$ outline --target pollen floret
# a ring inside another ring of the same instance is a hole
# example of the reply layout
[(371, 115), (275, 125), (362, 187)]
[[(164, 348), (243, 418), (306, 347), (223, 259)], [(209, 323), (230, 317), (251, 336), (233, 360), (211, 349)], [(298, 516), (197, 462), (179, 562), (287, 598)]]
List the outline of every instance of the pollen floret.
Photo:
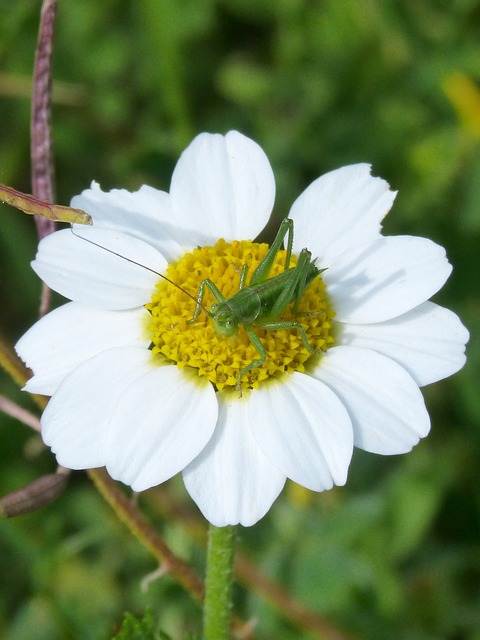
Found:
[[(241, 324), (237, 336), (224, 337), (215, 332), (212, 320), (203, 310), (192, 324), (199, 284), (206, 279), (212, 280), (226, 299), (230, 298), (239, 290), (240, 274), (244, 265), (249, 266), (245, 285), (269, 249), (268, 244), (245, 241), (227, 242), (221, 238), (214, 246), (198, 248), (185, 254), (175, 263), (169, 264), (165, 275), (185, 291), (183, 291), (162, 279), (157, 283), (151, 302), (146, 305), (152, 316), (148, 328), (152, 335), (152, 353), (166, 358), (181, 368), (188, 366), (197, 370), (199, 376), (206, 376), (218, 390), (237, 386), (238, 372), (259, 357)], [(268, 353), (265, 362), (245, 375), (242, 384), (243, 388), (257, 388), (261, 382), (279, 374), (305, 370), (308, 359), (322, 357), (307, 351), (296, 329), (267, 330), (256, 326), (255, 331)], [(329, 306), (323, 280), (319, 275), (303, 294), (295, 316), (292, 312), (292, 302), (279, 320), (295, 320), (303, 326), (312, 349), (324, 351), (333, 344), (332, 327), (333, 309)], [(284, 271), (286, 250), (278, 252), (270, 274), (271, 278)], [(208, 311), (216, 301), (207, 288), (202, 304)], [(296, 266), (296, 256), (291, 256), (290, 269)]]

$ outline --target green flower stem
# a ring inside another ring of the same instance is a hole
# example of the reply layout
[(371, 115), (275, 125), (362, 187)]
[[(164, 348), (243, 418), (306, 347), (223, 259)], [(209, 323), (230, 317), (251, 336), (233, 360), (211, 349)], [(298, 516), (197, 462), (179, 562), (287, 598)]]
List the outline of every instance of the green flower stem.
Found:
[(230, 526), (220, 528), (210, 525), (207, 557), (206, 590), (204, 605), (204, 640), (227, 640), (230, 636), (231, 609), (232, 607), (231, 600), (236, 533), (234, 527)]

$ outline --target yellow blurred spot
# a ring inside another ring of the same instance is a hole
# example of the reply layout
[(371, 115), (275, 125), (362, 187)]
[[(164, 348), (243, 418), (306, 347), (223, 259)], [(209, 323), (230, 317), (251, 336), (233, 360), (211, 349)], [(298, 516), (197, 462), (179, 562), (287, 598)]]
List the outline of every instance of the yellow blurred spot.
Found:
[(306, 488), (293, 482), (289, 482), (287, 485), (287, 496), (290, 503), (297, 507), (303, 508), (311, 504), (313, 500), (315, 495), (313, 492)]
[(480, 90), (472, 80), (465, 74), (458, 72), (454, 72), (447, 76), (442, 83), (442, 88), (456, 111), (462, 127), (469, 135), (480, 141)]

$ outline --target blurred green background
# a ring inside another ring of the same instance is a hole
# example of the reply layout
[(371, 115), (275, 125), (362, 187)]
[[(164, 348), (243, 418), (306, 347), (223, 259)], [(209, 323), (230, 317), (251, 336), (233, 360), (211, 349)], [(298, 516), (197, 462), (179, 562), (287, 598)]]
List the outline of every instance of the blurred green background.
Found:
[[(434, 428), (410, 455), (388, 458), (355, 452), (347, 486), (322, 494), (308, 494), (289, 487), (258, 526), (241, 531), (240, 547), (259, 568), (307, 605), (359, 639), (480, 640), (480, 501), (479, 480), (480, 440), (479, 342), (476, 333), (479, 312), (480, 156), (480, 3), (475, 0), (170, 0), (60, 0), (58, 9), (53, 113), (58, 203), (66, 203), (95, 179), (106, 189), (122, 187), (134, 190), (144, 183), (166, 190), (178, 155), (198, 132), (237, 129), (254, 138), (268, 154), (277, 178), (276, 216), (285, 216), (293, 200), (317, 175), (348, 163), (366, 161), (400, 193), (385, 226), (385, 233), (427, 236), (446, 247), (455, 271), (436, 301), (456, 311), (471, 331), (467, 366), (457, 376), (424, 389)], [(140, 580), (155, 568), (155, 563), (117, 520), (84, 474), (75, 474), (61, 500), (41, 512), (0, 523), (0, 637), (9, 640), (110, 639), (127, 609), (141, 616), (148, 605), (174, 639), (199, 630), (200, 611), (169, 576), (141, 591)], [(29, 192), (29, 98), (40, 2), (0, 0), (0, 181)], [(35, 321), (41, 285), (29, 267), (37, 245), (32, 219), (2, 205), (0, 209), (0, 332), (13, 343)], [(6, 493), (55, 468), (55, 460), (28, 428), (0, 414), (0, 493)], [(256, 638), (313, 638), (285, 620), (260, 597), (238, 585), (235, 596), (238, 614), (258, 619)], [(182, 525), (165, 517), (161, 497), (153, 490), (140, 502), (175, 551), (202, 571), (204, 554)], [(34, 405), (1, 373), (1, 392), (31, 409)], [(174, 497), (195, 511), (179, 480), (170, 483)]]

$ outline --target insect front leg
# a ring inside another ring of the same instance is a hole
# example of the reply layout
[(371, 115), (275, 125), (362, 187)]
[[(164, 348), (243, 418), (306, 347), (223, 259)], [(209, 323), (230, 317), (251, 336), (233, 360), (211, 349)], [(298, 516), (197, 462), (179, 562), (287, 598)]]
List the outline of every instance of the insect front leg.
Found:
[(213, 318), (213, 314), (205, 309), (202, 304), (205, 293), (205, 287), (208, 287), (218, 304), (226, 300), (214, 283), (210, 279), (205, 279), (200, 283), (197, 295), (196, 301), (196, 305), (194, 313), (192, 319), (188, 321), (189, 324), (194, 322), (197, 318), (199, 314), (201, 309), (205, 310), (210, 318)]

